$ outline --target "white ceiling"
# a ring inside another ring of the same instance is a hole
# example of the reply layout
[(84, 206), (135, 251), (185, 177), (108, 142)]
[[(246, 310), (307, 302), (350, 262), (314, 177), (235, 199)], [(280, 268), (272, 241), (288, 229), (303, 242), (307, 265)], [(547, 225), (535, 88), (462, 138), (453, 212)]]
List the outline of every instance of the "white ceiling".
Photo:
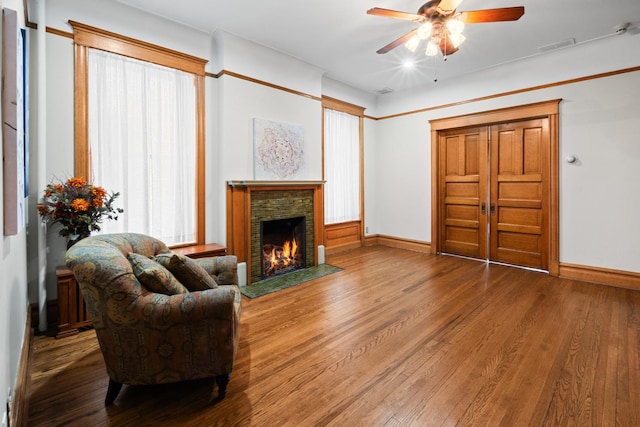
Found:
[[(325, 70), (328, 77), (368, 92), (389, 88), (395, 91), (407, 90), (432, 84), (434, 77), (445, 80), (503, 63), (541, 54), (538, 48), (572, 39), (578, 44), (587, 43), (614, 33), (619, 26), (629, 23), (629, 31), (611, 37), (635, 37), (640, 30), (640, 0), (464, 0), (456, 10), (461, 11), (517, 6), (525, 6), (525, 14), (519, 21), (475, 24), (467, 25), (463, 33), (467, 38), (459, 51), (444, 61), (442, 57), (428, 58), (418, 50), (412, 54), (402, 45), (382, 56), (375, 51), (416, 27), (415, 23), (365, 14), (368, 9), (377, 7), (415, 13), (424, 1), (399, 0), (179, 0), (114, 0), (184, 24), (210, 34), (219, 29), (288, 54)], [(417, 65), (412, 69), (402, 68), (405, 59), (413, 59)], [(629, 54), (640, 56), (640, 36), (638, 36), (638, 50)], [(598, 60), (606, 60), (605, 52)]]

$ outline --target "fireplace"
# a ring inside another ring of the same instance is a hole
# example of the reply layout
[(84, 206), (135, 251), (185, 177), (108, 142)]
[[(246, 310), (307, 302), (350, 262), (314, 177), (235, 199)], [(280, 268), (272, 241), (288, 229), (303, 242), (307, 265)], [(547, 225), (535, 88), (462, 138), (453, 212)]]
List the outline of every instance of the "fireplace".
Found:
[[(302, 222), (292, 225), (296, 230), (297, 251), (304, 261), (301, 268), (317, 265), (317, 247), (324, 244), (323, 195), (323, 183), (319, 181), (227, 181), (227, 249), (230, 254), (236, 255), (239, 263), (246, 263), (246, 285), (258, 282), (264, 278), (263, 265), (264, 243), (284, 248), (284, 241), (275, 243), (263, 241), (262, 233), (265, 223), (272, 221), (281, 221), (285, 223), (303, 218)], [(276, 248), (276, 253), (281, 249)]]
[(300, 217), (272, 220), (265, 220), (260, 222), (260, 238), (262, 251), (261, 268), (261, 278), (264, 279), (275, 276), (288, 273), (300, 269), (305, 268), (306, 264), (305, 249), (305, 236), (306, 232), (305, 217), (300, 215)]

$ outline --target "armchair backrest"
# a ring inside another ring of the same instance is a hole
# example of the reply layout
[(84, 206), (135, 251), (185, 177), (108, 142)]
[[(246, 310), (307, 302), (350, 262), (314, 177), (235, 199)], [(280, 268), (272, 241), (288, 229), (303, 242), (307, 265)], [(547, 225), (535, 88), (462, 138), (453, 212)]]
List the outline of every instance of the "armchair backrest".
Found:
[[(146, 289), (142, 287), (135, 275), (127, 256), (131, 252), (140, 254), (149, 257), (170, 251), (162, 241), (150, 236), (134, 233), (118, 233), (92, 236), (82, 240), (70, 248), (65, 255), (65, 261), (68, 267), (72, 270), (85, 299), (94, 327), (98, 330), (106, 326), (109, 322), (109, 318), (117, 323), (119, 319), (126, 322), (126, 312), (135, 301)], [(105, 310), (106, 302), (110, 300), (109, 311)], [(114, 305), (115, 300), (120, 303)]]

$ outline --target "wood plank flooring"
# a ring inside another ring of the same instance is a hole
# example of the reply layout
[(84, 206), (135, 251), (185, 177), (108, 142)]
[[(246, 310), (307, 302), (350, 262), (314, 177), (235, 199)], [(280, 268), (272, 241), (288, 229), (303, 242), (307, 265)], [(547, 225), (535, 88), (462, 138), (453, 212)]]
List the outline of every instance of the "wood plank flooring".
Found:
[(640, 426), (640, 292), (549, 277), (542, 273), (451, 257), (431, 255), (379, 246), (328, 256), (327, 263), (344, 268), (343, 271), (253, 300), (243, 299), (239, 348), (226, 399), (215, 402), (211, 380), (156, 386), (124, 387), (114, 405), (106, 408), (103, 403), (108, 381), (93, 330), (60, 340), (44, 336), (35, 337), (28, 425), (115, 426), (171, 425), (192, 426), (493, 426), (550, 425)]

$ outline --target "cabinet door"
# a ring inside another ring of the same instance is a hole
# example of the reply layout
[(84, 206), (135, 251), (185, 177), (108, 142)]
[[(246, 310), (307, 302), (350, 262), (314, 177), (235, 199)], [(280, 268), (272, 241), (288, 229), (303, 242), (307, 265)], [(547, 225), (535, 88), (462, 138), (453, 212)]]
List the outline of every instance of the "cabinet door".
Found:
[(440, 239), (442, 252), (484, 259), (487, 255), (487, 193), (488, 189), (487, 172), (487, 127), (447, 131), (440, 134), (439, 146), (440, 224)]
[(490, 231), (490, 260), (548, 270), (548, 233), (550, 138), (547, 118), (491, 126)]

